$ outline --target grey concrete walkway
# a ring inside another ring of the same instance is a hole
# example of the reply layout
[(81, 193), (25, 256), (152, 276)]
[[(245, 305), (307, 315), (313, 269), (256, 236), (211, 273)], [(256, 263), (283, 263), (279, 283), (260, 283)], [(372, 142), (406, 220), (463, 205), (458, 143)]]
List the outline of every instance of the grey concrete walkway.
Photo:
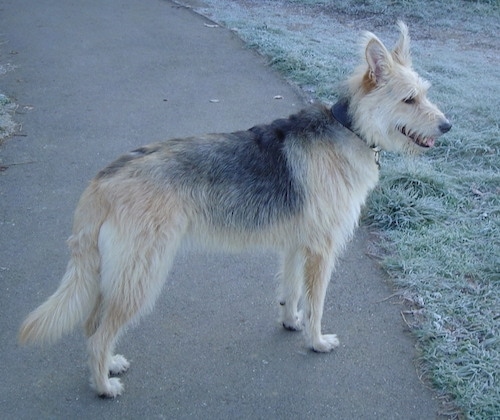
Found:
[(315, 354), (306, 349), (300, 333), (287, 333), (278, 324), (274, 289), (275, 256), (256, 252), (229, 256), (191, 252), (180, 255), (155, 310), (121, 340), (117, 349), (133, 363), (124, 378), (125, 394), (115, 400), (101, 400), (89, 389), (84, 338), (79, 330), (49, 348), (20, 348), (16, 343), (17, 329), (24, 316), (56, 289), (68, 259), (65, 240), (70, 233), (72, 216), (79, 195), (95, 172), (122, 152), (159, 139), (210, 132), (241, 129), (287, 115), (304, 105), (294, 91), (226, 29), (208, 27), (206, 19), (166, 1), (38, 0), (0, 0), (0, 59), (17, 67), (14, 71), (0, 77), (0, 89), (19, 103), (17, 117), (23, 135), (10, 139), (0, 150), (1, 165), (6, 169), (0, 172), (0, 417), (11, 419), (50, 418), (85, 418), (130, 419), (145, 418), (422, 419), (435, 418), (438, 404), (417, 377), (414, 365), (414, 346), (399, 316), (399, 307), (382, 300), (391, 294), (382, 274), (365, 255), (366, 236), (361, 232), (347, 251), (328, 291), (323, 330), (338, 333), (342, 345), (332, 354)]

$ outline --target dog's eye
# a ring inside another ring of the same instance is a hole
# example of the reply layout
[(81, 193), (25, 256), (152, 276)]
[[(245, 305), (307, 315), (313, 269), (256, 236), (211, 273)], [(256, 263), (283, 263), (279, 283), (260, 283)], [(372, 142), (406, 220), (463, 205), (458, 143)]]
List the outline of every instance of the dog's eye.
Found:
[(410, 105), (415, 104), (416, 100), (416, 98), (414, 97), (408, 97), (403, 100), (404, 103)]

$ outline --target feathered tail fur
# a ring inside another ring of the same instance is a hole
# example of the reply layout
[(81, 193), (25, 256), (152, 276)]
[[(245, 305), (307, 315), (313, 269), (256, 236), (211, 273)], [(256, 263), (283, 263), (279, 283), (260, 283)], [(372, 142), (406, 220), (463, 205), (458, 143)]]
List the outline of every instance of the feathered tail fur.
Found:
[(65, 274), (58, 289), (46, 302), (30, 313), (21, 326), (19, 336), (19, 343), (52, 343), (61, 338), (63, 334), (69, 332), (90, 313), (99, 295), (99, 275), (100, 257), (98, 247), (98, 237), (100, 228), (106, 216), (108, 207), (101, 202), (97, 185), (94, 181), (83, 194), (76, 211), (74, 223), (73, 234), (68, 241), (71, 252), (71, 257)]

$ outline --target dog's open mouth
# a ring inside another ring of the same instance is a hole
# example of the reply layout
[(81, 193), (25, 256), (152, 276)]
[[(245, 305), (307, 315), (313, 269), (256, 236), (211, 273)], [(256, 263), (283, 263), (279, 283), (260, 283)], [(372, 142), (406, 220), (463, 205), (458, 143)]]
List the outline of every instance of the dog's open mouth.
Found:
[(432, 137), (426, 137), (410, 131), (405, 126), (399, 128), (399, 131), (408, 138), (410, 139), (416, 144), (421, 147), (425, 148), (429, 148), (433, 147), (435, 143), (435, 139)]

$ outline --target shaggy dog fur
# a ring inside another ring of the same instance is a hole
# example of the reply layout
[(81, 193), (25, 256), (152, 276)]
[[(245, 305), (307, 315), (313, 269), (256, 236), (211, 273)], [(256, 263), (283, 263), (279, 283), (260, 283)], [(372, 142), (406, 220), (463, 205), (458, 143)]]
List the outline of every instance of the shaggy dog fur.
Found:
[[(375, 35), (366, 33), (363, 42), (364, 60), (347, 82), (336, 106), (315, 105), (292, 116), (236, 133), (171, 140), (139, 148), (123, 156), (98, 173), (82, 195), (75, 213), (73, 233), (69, 240), (71, 258), (60, 286), (50, 298), (27, 317), (20, 329), (20, 342), (53, 342), (85, 319), (92, 385), (99, 395), (115, 398), (123, 389), (120, 379), (108, 375), (123, 373), (130, 365), (124, 357), (113, 353), (117, 338), (124, 327), (152, 308), (166, 278), (179, 246), (186, 240), (231, 250), (253, 245), (274, 247), (283, 253), (279, 298), (282, 325), (291, 331), (304, 328), (308, 346), (318, 352), (328, 352), (339, 344), (337, 335), (321, 333), (321, 321), (326, 290), (335, 261), (357, 224), (362, 205), (378, 179), (377, 153), (379, 149), (413, 153), (432, 147), (436, 137), (452, 128), (447, 119), (425, 96), (430, 85), (412, 71), (407, 27), (400, 22), (400, 37), (393, 51), (389, 52)], [(304, 308), (299, 311), (298, 304), (302, 299)]]

